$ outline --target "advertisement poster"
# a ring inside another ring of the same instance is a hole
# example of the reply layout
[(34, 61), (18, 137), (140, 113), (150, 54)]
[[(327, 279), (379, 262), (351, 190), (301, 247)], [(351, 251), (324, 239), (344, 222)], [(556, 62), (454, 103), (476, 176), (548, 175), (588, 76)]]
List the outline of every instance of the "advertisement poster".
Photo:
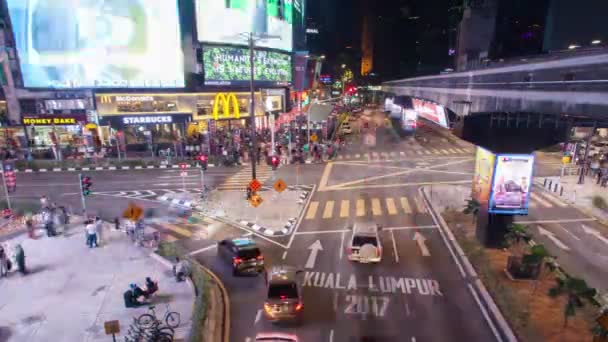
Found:
[[(203, 60), (206, 85), (239, 85), (248, 84), (250, 77), (250, 69), (249, 50), (246, 48), (205, 46), (203, 49)], [(287, 54), (269, 51), (256, 51), (254, 57), (254, 78), (256, 82), (269, 85), (286, 85), (290, 84), (292, 79), (291, 60), (291, 56)]]
[(245, 32), (251, 32), (257, 35), (268, 35), (277, 38), (257, 41), (256, 46), (282, 50), (291, 52), (293, 37), (292, 25), (294, 16), (293, 0), (196, 0), (196, 17), (198, 38), (200, 42), (246, 45), (247, 41), (240, 35)]
[(480, 147), (477, 147), (476, 154), (476, 158), (474, 176), (472, 186), (472, 198), (477, 200), (481, 204), (488, 203), (492, 186), (492, 181), (495, 164), (495, 155), (491, 152)]
[(444, 107), (432, 103), (417, 99), (412, 99), (414, 109), (418, 112), (419, 116), (428, 120), (444, 128), (449, 128), (449, 126), (446, 112)]
[(184, 87), (183, 57), (178, 14), (177, 0), (134, 0), (112, 1), (62, 0), (45, 1), (32, 0), (7, 0), (8, 7), (16, 42), (25, 87), (36, 88), (175, 88)]
[(295, 59), (294, 65), (294, 90), (298, 91), (302, 91), (305, 89), (306, 81), (306, 71), (308, 59), (308, 51), (299, 51), (294, 54), (294, 61)]
[(489, 212), (491, 213), (527, 215), (528, 211), (529, 196), (532, 183), (532, 178), (534, 159), (534, 155), (497, 155), (491, 197), (490, 195)]

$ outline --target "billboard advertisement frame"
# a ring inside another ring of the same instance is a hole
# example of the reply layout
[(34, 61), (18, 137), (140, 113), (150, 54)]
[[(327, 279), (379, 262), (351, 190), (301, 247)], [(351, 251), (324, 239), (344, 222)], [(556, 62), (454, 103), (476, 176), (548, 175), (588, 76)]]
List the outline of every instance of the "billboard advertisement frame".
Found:
[[(472, 198), (478, 201), (482, 205), (487, 206), (492, 192), (494, 178), (494, 170), (496, 166), (496, 154), (491, 151), (478, 146), (477, 145), (476, 153), (475, 166), (472, 187)], [(482, 165), (482, 160), (488, 160), (486, 164)]]
[[(496, 154), (493, 175), (492, 186), (488, 206), (488, 213), (495, 214), (526, 215), (528, 214), (531, 190), (533, 185), (532, 181), (534, 170), (535, 154)], [(529, 169), (522, 169), (520, 165), (518, 168), (512, 168), (508, 172), (506, 165), (500, 166), (508, 161), (526, 159), (526, 163), (529, 163)], [(515, 178), (521, 178), (520, 185)], [(521, 205), (519, 206), (511, 203), (517, 203), (518, 200)], [(517, 173), (516, 177), (513, 173)]]
[[(180, 89), (185, 87), (184, 57), (178, 0), (164, 1), (128, 0), (118, 6), (95, 7), (82, 1), (57, 0), (49, 5), (31, 0), (6, 0), (17, 52), (24, 89)], [(72, 12), (71, 16), (65, 16), (65, 12)], [(158, 68), (159, 63), (165, 67)]]

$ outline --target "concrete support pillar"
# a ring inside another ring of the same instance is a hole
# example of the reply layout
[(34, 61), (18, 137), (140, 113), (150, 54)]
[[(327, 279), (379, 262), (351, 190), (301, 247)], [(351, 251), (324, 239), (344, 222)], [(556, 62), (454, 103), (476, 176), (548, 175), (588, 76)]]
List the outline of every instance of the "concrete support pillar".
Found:
[(481, 207), (477, 217), (476, 237), (483, 246), (493, 248), (499, 248), (503, 247), (504, 238), (510, 224), (514, 223), (514, 215), (509, 215), (491, 214), (487, 212), (487, 207)]

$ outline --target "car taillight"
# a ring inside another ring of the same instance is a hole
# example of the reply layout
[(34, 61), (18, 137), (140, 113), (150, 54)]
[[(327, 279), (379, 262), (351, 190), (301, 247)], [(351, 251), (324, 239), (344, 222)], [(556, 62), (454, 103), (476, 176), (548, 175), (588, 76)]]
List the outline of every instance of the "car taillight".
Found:
[(381, 255), (381, 249), (379, 246), (376, 250), (377, 257), (380, 257)]
[(233, 263), (236, 265), (240, 264), (241, 262), (242, 264), (242, 259), (237, 257), (236, 257), (234, 258), (233, 259)]
[(283, 300), (285, 300), (287, 297), (284, 295), (280, 295), (280, 299)]
[(298, 303), (295, 308), (296, 311), (298, 311), (302, 309), (303, 308), (303, 304), (302, 303)]
[(261, 255), (259, 255), (259, 257), (258, 255), (256, 259), (259, 260), (264, 260), (264, 257)]

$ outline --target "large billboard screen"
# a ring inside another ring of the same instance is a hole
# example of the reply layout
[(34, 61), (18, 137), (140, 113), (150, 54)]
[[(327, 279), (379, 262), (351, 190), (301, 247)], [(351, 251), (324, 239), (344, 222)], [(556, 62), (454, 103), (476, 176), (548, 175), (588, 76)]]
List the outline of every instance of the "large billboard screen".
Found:
[[(205, 79), (205, 85), (241, 85), (248, 84), (250, 77), (250, 60), (248, 48), (204, 46), (202, 50)], [(291, 82), (292, 78), (291, 55), (284, 53), (269, 51), (262, 51), (256, 50), (254, 56), (254, 80), (258, 85), (281, 86), (288, 86)]]
[(478, 201), (479, 203), (484, 204), (488, 203), (492, 186), (492, 181), (495, 164), (495, 155), (491, 152), (480, 147), (477, 146), (475, 168), (472, 189), (472, 198)]
[(275, 36), (275, 38), (257, 41), (256, 46), (291, 51), (293, 45), (292, 26), (294, 15), (293, 0), (196, 0), (196, 13), (198, 40), (202, 42), (228, 44), (247, 44), (241, 34), (250, 32), (259, 35)]
[(181, 44), (177, 0), (117, 0), (111, 1), (89, 0), (7, 0), (25, 88), (175, 88), (184, 87), (183, 55)]
[(418, 99), (412, 99), (414, 109), (418, 112), (419, 116), (428, 120), (444, 128), (449, 128), (449, 124), (445, 108), (439, 105), (429, 102)]
[(528, 205), (531, 186), (534, 160), (534, 155), (519, 155), (506, 154), (502, 155), (497, 155), (496, 158), (491, 197), (490, 195), (489, 210), (490, 213), (506, 214), (515, 214), (526, 215), (528, 212)]

